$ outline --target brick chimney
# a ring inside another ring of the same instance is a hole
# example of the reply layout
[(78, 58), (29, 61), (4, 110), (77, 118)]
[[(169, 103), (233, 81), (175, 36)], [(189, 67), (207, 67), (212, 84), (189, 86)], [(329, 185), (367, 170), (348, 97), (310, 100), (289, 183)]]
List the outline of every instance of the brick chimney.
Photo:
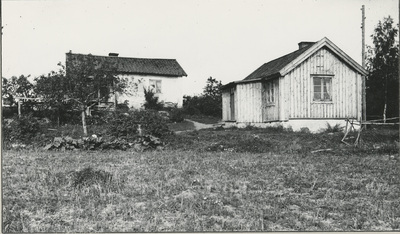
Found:
[(309, 46), (315, 43), (316, 42), (311, 42), (303, 41), (299, 43), (298, 42), (299, 49), (301, 49), (305, 47)]
[(118, 57), (119, 54), (117, 53), (109, 53), (109, 56), (116, 57)]

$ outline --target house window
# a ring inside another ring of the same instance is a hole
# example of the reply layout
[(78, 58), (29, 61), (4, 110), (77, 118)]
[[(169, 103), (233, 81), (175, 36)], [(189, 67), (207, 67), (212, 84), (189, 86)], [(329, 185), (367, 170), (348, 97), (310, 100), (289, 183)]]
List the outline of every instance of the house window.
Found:
[(149, 83), (151, 91), (152, 89), (154, 93), (161, 93), (161, 80), (152, 80), (150, 79)]
[(332, 99), (332, 78), (330, 77), (313, 77), (313, 100), (316, 101), (331, 101)]
[(272, 81), (265, 83), (266, 99), (267, 103), (272, 104), (275, 102), (274, 97), (275, 96), (274, 83)]

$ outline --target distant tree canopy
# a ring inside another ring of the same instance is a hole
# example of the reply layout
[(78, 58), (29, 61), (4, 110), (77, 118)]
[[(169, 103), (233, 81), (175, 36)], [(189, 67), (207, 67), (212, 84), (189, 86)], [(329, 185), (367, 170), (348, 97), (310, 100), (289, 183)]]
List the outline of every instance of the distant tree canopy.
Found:
[(31, 76), (29, 75), (27, 76), (21, 75), (19, 77), (13, 76), (9, 79), (2, 77), (2, 96), (3, 100), (6, 100), (10, 105), (14, 105), (16, 104), (16, 100), (14, 100), (18, 97), (33, 97), (35, 96), (34, 89), (34, 85), (27, 79)]
[(206, 82), (206, 86), (203, 89), (202, 95), (196, 96), (184, 96), (183, 106), (186, 113), (192, 115), (200, 114), (205, 115), (218, 117), (222, 117), (222, 96), (221, 89), (222, 83), (211, 77), (209, 77)]
[(393, 19), (389, 16), (388, 18), (384, 18), (383, 22), (379, 21), (379, 22), (371, 36), (373, 40), (373, 47), (368, 46), (367, 55), (367, 68), (369, 72), (366, 83), (367, 105), (367, 115), (371, 118), (376, 118), (381, 115), (384, 120), (388, 117), (399, 117), (399, 73), (398, 69), (399, 55), (398, 41), (396, 41), (398, 33), (398, 26), (394, 25)]
[(206, 85), (203, 90), (203, 95), (215, 98), (220, 98), (221, 96), (221, 88), (222, 84), (221, 81), (217, 81), (217, 80), (211, 77), (210, 76), (207, 80)]

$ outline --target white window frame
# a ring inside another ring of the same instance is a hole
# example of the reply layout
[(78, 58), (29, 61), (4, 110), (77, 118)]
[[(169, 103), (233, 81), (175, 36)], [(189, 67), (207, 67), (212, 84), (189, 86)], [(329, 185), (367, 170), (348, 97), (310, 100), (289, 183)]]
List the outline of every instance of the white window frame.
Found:
[[(318, 103), (332, 103), (332, 96), (333, 90), (332, 86), (333, 82), (333, 76), (325, 75), (312, 75), (311, 78), (312, 94), (311, 92), (313, 102)], [(319, 85), (315, 83), (317, 79), (321, 80)], [(318, 91), (315, 90), (316, 86), (320, 86)], [(315, 96), (318, 92), (319, 94), (319, 98)]]
[(267, 105), (274, 105), (275, 103), (275, 84), (274, 80), (271, 80), (264, 83), (266, 99)]
[[(149, 82), (149, 86), (152, 91), (154, 91), (155, 94), (161, 94), (162, 92), (162, 80), (156, 79), (150, 79)], [(159, 86), (157, 88), (157, 84), (158, 82)]]
[(269, 81), (264, 85), (268, 86), (266, 87), (267, 97), (267, 104), (275, 104), (275, 83), (272, 79), (271, 81)]

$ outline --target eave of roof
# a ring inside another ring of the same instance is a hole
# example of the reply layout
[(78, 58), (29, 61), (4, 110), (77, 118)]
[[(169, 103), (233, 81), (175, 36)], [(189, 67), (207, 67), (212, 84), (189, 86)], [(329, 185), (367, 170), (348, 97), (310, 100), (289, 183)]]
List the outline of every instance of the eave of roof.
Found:
[(243, 80), (252, 80), (262, 78), (266, 78), (278, 76), (280, 75), (279, 71), (284, 67), (303, 53), (309, 48), (312, 46), (310, 45), (298, 50), (280, 57), (264, 64), (249, 75)]
[[(128, 74), (154, 75), (177, 77), (187, 76), (186, 72), (185, 72), (176, 59), (158, 59), (121, 57), (91, 55), (97, 60), (101, 61), (105, 61), (116, 62), (117, 66), (117, 73)], [(67, 59), (76, 59), (80, 56), (89, 56), (89, 55), (79, 54), (67, 53)]]

